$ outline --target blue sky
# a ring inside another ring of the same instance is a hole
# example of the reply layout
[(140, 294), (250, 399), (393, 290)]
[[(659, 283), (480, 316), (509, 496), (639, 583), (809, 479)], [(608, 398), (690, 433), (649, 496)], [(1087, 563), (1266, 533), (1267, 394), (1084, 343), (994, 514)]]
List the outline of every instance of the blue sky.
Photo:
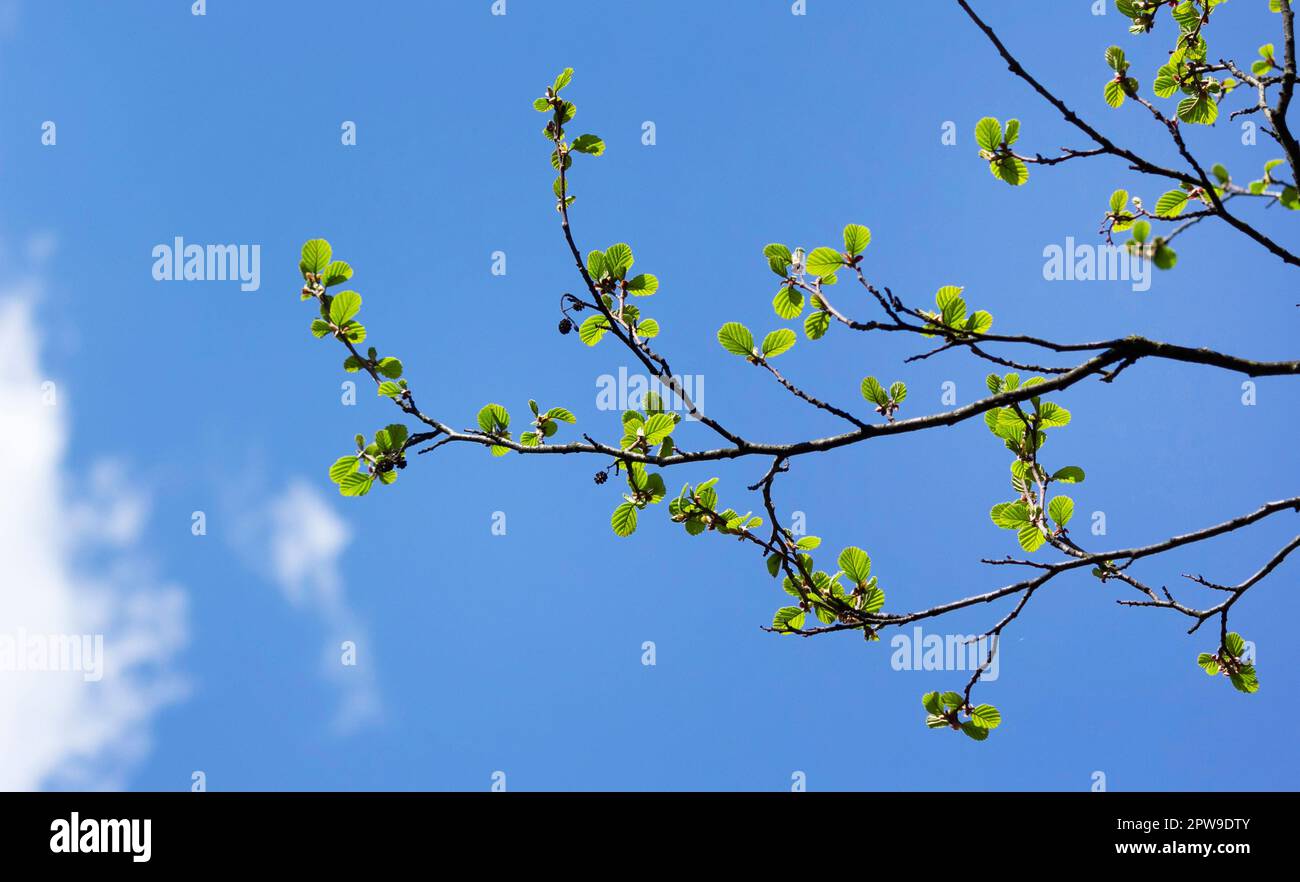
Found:
[[(385, 6), (210, 1), (202, 18), (181, 2), (8, 4), (0, 60), (0, 241), (12, 270), (5, 297), (30, 303), (31, 369), (11, 376), (55, 378), (66, 445), (51, 469), (71, 500), (92, 492), (95, 469), (117, 464), (107, 497), (141, 500), (129, 550), (153, 579), (184, 595), (182, 622), (148, 670), (185, 683), (95, 743), (130, 755), (99, 786), (183, 790), (200, 769), (210, 789), (487, 789), (502, 770), (511, 790), (692, 789), (787, 790), (799, 770), (811, 789), (1087, 789), (1099, 770), (1112, 790), (1296, 788), (1293, 695), (1300, 686), (1295, 561), (1288, 561), (1238, 605), (1232, 625), (1257, 645), (1262, 692), (1244, 697), (1194, 664), (1216, 641), (1168, 612), (1118, 608), (1121, 587), (1074, 574), (1049, 584), (1006, 635), (999, 677), (976, 694), (1001, 708), (1005, 723), (985, 744), (923, 728), (922, 691), (962, 688), (967, 673), (893, 671), (888, 647), (845, 634), (804, 641), (760, 632), (785, 597), (753, 551), (715, 537), (690, 538), (652, 509), (629, 540), (609, 532), (617, 485), (594, 486), (595, 458), (492, 459), (479, 448), (444, 447), (363, 500), (339, 498), (325, 470), (352, 442), (393, 420), (394, 410), (361, 385), (355, 407), (340, 404), (341, 348), (307, 334), (313, 310), (297, 300), (300, 243), (323, 235), (352, 266), (372, 344), (401, 357), (424, 409), (460, 426), (491, 400), (522, 416), (529, 398), (575, 411), (579, 430), (614, 441), (618, 415), (595, 409), (597, 379), (633, 363), (609, 341), (591, 350), (555, 333), (559, 293), (580, 286), (559, 233), (541, 117), (528, 106), (563, 66), (574, 66), (575, 129), (603, 136), (607, 155), (575, 164), (573, 227), (583, 249), (625, 241), (662, 286), (648, 306), (675, 370), (705, 377), (707, 411), (747, 436), (783, 442), (839, 429), (715, 344), (723, 321), (777, 328), (763, 244), (834, 245), (845, 222), (872, 228), (865, 272), (915, 306), (954, 283), (1002, 329), (1082, 341), (1133, 333), (1265, 359), (1295, 358), (1297, 275), (1240, 235), (1210, 221), (1180, 239), (1178, 267), (1138, 293), (1126, 282), (1045, 282), (1042, 249), (1070, 237), (1092, 243), (1111, 189), (1125, 186), (1152, 203), (1164, 188), (1104, 158), (1033, 169), (1026, 188), (995, 182), (977, 157), (971, 130), (980, 116), (1020, 117), (1025, 151), (1086, 146), (1006, 68), (953, 3), (871, 4), (814, 0), (796, 17), (785, 0), (635, 3), (509, 1), (507, 16), (491, 16), (489, 0)], [(1204, 368), (1142, 362), (1109, 387), (1092, 381), (1055, 397), (1075, 418), (1045, 449), (1053, 465), (1081, 464), (1089, 477), (1073, 494), (1081, 518), (1104, 511), (1109, 532), (1091, 547), (1128, 547), (1209, 525), (1297, 492), (1294, 383), (1260, 378), (1255, 406), (1242, 405), (1242, 377)], [(1008, 574), (978, 561), (1018, 550), (986, 513), (1008, 495), (1006, 451), (978, 421), (801, 459), (776, 487), (781, 513), (801, 511), (830, 554), (851, 543), (867, 549), (893, 609), (912, 609), (1003, 585)], [(1170, 36), (1130, 37), (1119, 15), (1091, 16), (1088, 4), (995, 4), (977, 5), (1028, 67), (1107, 133), (1170, 164), (1167, 136), (1135, 107), (1105, 107), (1103, 48), (1120, 43), (1147, 84)], [(908, 382), (907, 416), (937, 411), (948, 380), (963, 403), (984, 395), (985, 366), (953, 354), (904, 365), (917, 341), (833, 331), (783, 356), (785, 373), (814, 393), (868, 413), (856, 391), (864, 374)], [(1138, 565), (1142, 577), (1200, 600), (1180, 572), (1239, 582), (1296, 533), (1295, 517), (1278, 516), (1248, 531)], [(152, 248), (179, 235), (188, 242), (261, 244), (261, 288), (245, 293), (233, 282), (154, 282)], [(1237, 0), (1215, 16), (1211, 46), (1244, 62), (1280, 34), (1263, 1)], [(1246, 144), (1226, 120), (1191, 136), (1195, 150), (1249, 181), (1278, 150)], [(746, 511), (764, 460), (670, 470), (669, 487), (718, 475), (724, 501)], [(55, 787), (104, 758), (76, 744), (8, 780)], [(932, 622), (926, 632), (974, 634), (997, 621), (1001, 605)], [(1295, 219), (1251, 207), (1243, 212), (1282, 242), (1295, 242)], [(102, 713), (72, 696), (65, 725), (94, 727)], [(714, 441), (694, 424), (678, 440), (693, 449)], [(840, 291), (858, 317), (873, 318), (869, 299)], [(356, 640), (359, 665), (342, 668), (337, 646)], [(15, 516), (24, 546), (49, 536)], [(40, 144), (44, 120), (57, 123), (57, 145)], [(207, 535), (191, 535), (191, 512), (206, 513)], [(339, 143), (344, 120), (356, 122), (356, 146)], [(493, 251), (506, 252), (507, 274), (491, 274)], [(642, 665), (642, 642), (655, 642), (657, 664)], [(956, 123), (957, 146), (940, 143), (946, 121)], [(655, 122), (656, 144), (642, 145), (642, 122)], [(506, 513), (506, 535), (492, 535), (493, 512)], [(87, 551), (81, 572), (106, 572)]]

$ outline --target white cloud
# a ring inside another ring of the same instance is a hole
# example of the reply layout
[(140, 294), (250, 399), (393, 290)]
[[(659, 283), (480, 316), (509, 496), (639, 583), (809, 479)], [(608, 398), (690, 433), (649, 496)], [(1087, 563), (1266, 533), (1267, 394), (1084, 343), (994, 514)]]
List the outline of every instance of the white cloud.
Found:
[(131, 766), (149, 752), (151, 722), (159, 709), (184, 695), (185, 684), (172, 668), (174, 657), (186, 642), (184, 593), (174, 586), (160, 585), (139, 547), (149, 501), (126, 481), (124, 467), (106, 461), (92, 466), (84, 483), (65, 461), (68, 432), (67, 396), (61, 386), (48, 387), (40, 363), (40, 334), (32, 312), (39, 288), (30, 282), (0, 293), (0, 458), (6, 465), (0, 520), (0, 637), (8, 636), (13, 646), (38, 636), (103, 634), (103, 679), (89, 681), (80, 671), (0, 670), (0, 790), (27, 790), (47, 787), (116, 788), (126, 786)]
[[(350, 540), (349, 530), (318, 489), (298, 478), (273, 499), (261, 506), (254, 506), (236, 540), (249, 563), (257, 562), (264, 576), (274, 583), (292, 606), (318, 619), (327, 633), (320, 663), (326, 676), (340, 687), (342, 701), (334, 717), (334, 727), (340, 734), (348, 734), (378, 718), (381, 708), (368, 640), (363, 627), (347, 603), (343, 581), (339, 575), (343, 553)], [(351, 641), (356, 647), (356, 665), (343, 665), (343, 641)]]

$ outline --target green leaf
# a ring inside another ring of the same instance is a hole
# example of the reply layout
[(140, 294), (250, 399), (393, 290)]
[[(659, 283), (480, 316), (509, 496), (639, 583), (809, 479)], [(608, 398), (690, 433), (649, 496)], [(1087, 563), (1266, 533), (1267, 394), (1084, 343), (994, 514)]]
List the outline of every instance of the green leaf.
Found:
[(482, 408), (477, 415), (477, 423), (482, 432), (489, 434), (498, 434), (508, 429), (510, 421), (508, 411), (499, 404), (491, 403)]
[(843, 239), (846, 252), (854, 256), (861, 255), (871, 240), (871, 232), (866, 226), (855, 224), (848, 224), (843, 231)]
[(1000, 147), (1002, 140), (1002, 128), (999, 120), (992, 117), (983, 117), (977, 123), (975, 129), (975, 138), (978, 146), (987, 151), (995, 151)]
[(644, 428), (646, 439), (650, 445), (657, 445), (670, 435), (676, 425), (676, 419), (674, 415), (666, 413), (658, 413), (649, 417)]
[(585, 319), (579, 327), (578, 332), (580, 340), (587, 346), (595, 346), (610, 328), (603, 315), (595, 314)]
[(344, 477), (339, 486), (340, 493), (345, 496), (362, 496), (368, 493), (373, 483), (373, 476), (363, 472), (355, 472)]
[(995, 504), (990, 511), (990, 517), (994, 524), (1005, 529), (1020, 529), (1030, 524), (1028, 506), (1023, 502), (1012, 502)]
[(812, 550), (818, 548), (821, 543), (820, 537), (814, 536), (804, 536), (796, 542), (796, 547), (801, 550)]
[(771, 261), (778, 261), (784, 266), (788, 266), (792, 260), (792, 255), (790, 249), (783, 244), (777, 243), (770, 243), (764, 247), (763, 254)]
[(1126, 207), (1129, 197), (1128, 191), (1122, 189), (1118, 189), (1112, 192), (1109, 202), (1109, 208), (1112, 213), (1119, 213)]
[(998, 727), (1001, 722), (1001, 718), (1000, 713), (996, 707), (988, 704), (981, 704), (974, 707), (971, 712), (971, 722), (986, 729), (993, 729)]
[(558, 93), (571, 82), (573, 74), (573, 68), (567, 67), (557, 75), (552, 86), (552, 91)]
[(1155, 79), (1153, 83), (1153, 91), (1158, 97), (1165, 98), (1171, 97), (1177, 90), (1177, 81), (1174, 70), (1167, 66), (1162, 66), (1158, 71)]
[(321, 274), (329, 264), (332, 252), (330, 244), (325, 239), (310, 239), (303, 245), (301, 253), (301, 262), (305, 269), (316, 274)]
[(339, 326), (343, 325), (354, 317), (359, 311), (362, 301), (360, 296), (357, 292), (350, 290), (345, 290), (334, 296), (329, 306), (330, 321)]
[(659, 285), (659, 281), (655, 275), (642, 273), (627, 281), (627, 291), (635, 296), (649, 296), (654, 294), (658, 289)]
[(1214, 123), (1218, 114), (1218, 104), (1211, 95), (1201, 95), (1199, 96), (1189, 96), (1181, 100), (1178, 105), (1177, 112), (1178, 117), (1184, 122), (1195, 124), (1210, 125)]
[(1048, 512), (1052, 520), (1062, 527), (1066, 526), (1073, 516), (1074, 508), (1074, 503), (1072, 499), (1066, 496), (1059, 495), (1051, 499), (1048, 509)]
[(844, 264), (844, 258), (840, 253), (830, 247), (817, 247), (807, 257), (806, 267), (809, 274), (820, 277), (832, 277)]
[(1238, 632), (1231, 632), (1226, 635), (1224, 642), (1224, 647), (1232, 658), (1241, 658), (1245, 653), (1245, 641)]
[(837, 561), (838, 566), (852, 582), (858, 585), (863, 585), (870, 579), (871, 567), (871, 561), (869, 555), (863, 550), (853, 545), (842, 550)]
[(1113, 44), (1105, 50), (1105, 59), (1107, 64), (1110, 68), (1118, 73), (1123, 73), (1127, 66), (1125, 62), (1125, 54), (1122, 48)]
[(945, 691), (940, 696), (941, 701), (943, 702), (944, 706), (950, 709), (955, 709), (959, 708), (965, 703), (962, 694), (954, 691)]
[(1012, 186), (1019, 186), (1026, 183), (1029, 175), (1027, 167), (1023, 161), (1015, 157), (1010, 156), (990, 162), (990, 171), (996, 177)]
[(981, 334), (987, 333), (991, 328), (993, 321), (992, 315), (986, 311), (979, 310), (970, 315), (966, 322), (965, 329), (970, 332)]
[(940, 694), (936, 691), (924, 693), (922, 701), (924, 707), (930, 714), (937, 715), (941, 715), (944, 709), (940, 698)]
[(311, 322), (310, 330), (314, 337), (318, 338), (322, 338), (331, 332), (331, 327), (329, 323), (323, 319), (317, 318)]
[(735, 355), (752, 356), (754, 344), (751, 332), (742, 324), (735, 322), (728, 322), (719, 329), (717, 336), (719, 342), (725, 350)]
[(830, 325), (830, 313), (823, 310), (818, 310), (811, 313), (805, 318), (804, 325), (804, 330), (808, 339), (813, 340), (819, 339), (825, 335)]
[(1217, 675), (1220, 671), (1220, 666), (1218, 658), (1213, 654), (1203, 652), (1198, 655), (1197, 664), (1204, 670), (1206, 674), (1212, 676)]
[(398, 384), (390, 381), (384, 381), (378, 385), (377, 395), (386, 397), (397, 398), (402, 394), (403, 390)]
[(796, 339), (795, 333), (787, 328), (781, 328), (770, 333), (764, 338), (761, 348), (763, 357), (772, 358), (783, 354), (795, 345)]
[(589, 275), (594, 279), (600, 279), (606, 275), (605, 258), (604, 252), (597, 250), (593, 250), (588, 253), (586, 265)]
[(1033, 552), (1043, 545), (1046, 539), (1039, 527), (1033, 524), (1028, 524), (1018, 529), (1017, 537), (1020, 545), (1026, 552)]
[(636, 328), (636, 333), (640, 336), (647, 339), (651, 339), (657, 336), (660, 332), (659, 323), (653, 319), (645, 319), (637, 323)]
[(550, 419), (572, 424), (576, 423), (576, 417), (568, 410), (562, 407), (552, 407), (546, 412), (546, 416)]
[(323, 273), (324, 279), (324, 284), (328, 287), (339, 284), (348, 280), (352, 277), (353, 271), (350, 265), (344, 261), (338, 260), (334, 260), (325, 268)]
[(897, 381), (892, 383), (888, 391), (889, 397), (895, 404), (900, 404), (907, 398), (907, 386), (901, 381)]
[(804, 306), (804, 297), (802, 292), (792, 286), (786, 286), (779, 289), (772, 302), (773, 308), (777, 315), (783, 319), (790, 320), (800, 316)]
[(1232, 674), (1229, 677), (1231, 683), (1238, 691), (1249, 694), (1253, 694), (1259, 690), (1259, 683), (1256, 671), (1253, 665), (1243, 665), (1238, 673)]
[(779, 632), (787, 632), (799, 630), (803, 628), (806, 616), (804, 611), (797, 607), (789, 606), (778, 609), (774, 616), (772, 627)]
[(977, 741), (982, 741), (988, 738), (990, 730), (972, 721), (966, 721), (961, 724), (961, 731), (969, 737)]
[(399, 359), (392, 357), (387, 357), (380, 360), (375, 369), (382, 375), (391, 379), (397, 379), (401, 377), (403, 372), (403, 366)]
[(1050, 428), (1066, 426), (1070, 421), (1072, 416), (1068, 410), (1051, 402), (1041, 402), (1038, 411), (1040, 427)]
[(1051, 475), (1051, 480), (1066, 483), (1079, 483), (1084, 481), (1085, 477), (1084, 470), (1077, 466), (1067, 466), (1060, 469)]
[(583, 134), (574, 139), (571, 145), (572, 149), (582, 153), (597, 156), (602, 155), (605, 151), (605, 142), (597, 136), (592, 134)]
[(861, 383), (861, 395), (867, 400), (882, 407), (888, 404), (888, 396), (884, 389), (875, 377), (870, 376), (863, 379)]
[(626, 243), (616, 243), (604, 252), (604, 265), (606, 272), (618, 278), (623, 278), (634, 262), (632, 250)]
[(1164, 217), (1176, 217), (1185, 207), (1188, 200), (1188, 193), (1181, 189), (1175, 189), (1165, 192), (1158, 200), (1156, 206), (1156, 215)]
[(620, 537), (626, 537), (635, 532), (637, 525), (638, 511), (635, 505), (629, 502), (624, 502), (615, 509), (611, 517), (611, 525), (615, 534)]
[(341, 328), (344, 339), (354, 344), (360, 343), (366, 339), (366, 329), (360, 324), (354, 321), (348, 321)]
[(339, 483), (351, 473), (355, 471), (359, 462), (359, 458), (355, 455), (339, 458), (329, 469), (329, 478), (335, 483)]
[(936, 293), (936, 303), (940, 310), (943, 322), (950, 326), (958, 326), (966, 319), (966, 304), (961, 295), (964, 289), (959, 286), (950, 286), (940, 287)]
[(1014, 118), (1007, 120), (1004, 133), (1003, 138), (1008, 145), (1012, 145), (1018, 140), (1020, 129), (1020, 121)]

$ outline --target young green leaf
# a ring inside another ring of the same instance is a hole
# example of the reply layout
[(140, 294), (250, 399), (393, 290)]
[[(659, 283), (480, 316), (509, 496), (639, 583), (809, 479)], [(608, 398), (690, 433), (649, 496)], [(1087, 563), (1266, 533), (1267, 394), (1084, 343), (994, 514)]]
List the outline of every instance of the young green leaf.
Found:
[(781, 328), (766, 335), (761, 346), (761, 351), (764, 358), (772, 358), (783, 354), (795, 345), (796, 339), (795, 333), (787, 328)]
[(719, 329), (717, 339), (726, 351), (736, 355), (749, 356), (753, 354), (754, 343), (752, 335), (748, 328), (738, 322), (728, 322)]
[(871, 240), (871, 232), (866, 226), (855, 224), (848, 224), (843, 231), (843, 239), (846, 253), (855, 256), (861, 255)]
[(330, 319), (335, 325), (342, 326), (354, 317), (359, 311), (362, 301), (360, 296), (357, 292), (350, 290), (345, 290), (334, 296), (329, 306)]

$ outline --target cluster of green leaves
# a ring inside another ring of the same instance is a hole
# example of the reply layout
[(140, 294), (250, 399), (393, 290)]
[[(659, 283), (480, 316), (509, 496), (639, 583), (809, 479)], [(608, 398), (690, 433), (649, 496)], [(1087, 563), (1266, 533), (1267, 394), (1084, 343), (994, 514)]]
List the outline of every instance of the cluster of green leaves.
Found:
[[(994, 705), (982, 704), (971, 707), (959, 692), (926, 692), (921, 699), (927, 712), (926, 726), (933, 729), (945, 727), (960, 731), (976, 741), (985, 741), (991, 731), (1001, 724), (1001, 714)], [(968, 717), (964, 720), (960, 719), (963, 713)]]
[[(770, 243), (762, 250), (772, 271), (782, 279), (782, 284), (772, 302), (775, 313), (783, 320), (794, 320), (804, 312), (805, 300), (802, 288), (807, 286), (806, 277), (812, 277), (814, 289), (809, 299), (813, 308), (804, 321), (804, 332), (809, 340), (820, 339), (829, 329), (831, 314), (824, 301), (817, 292), (821, 286), (836, 284), (838, 271), (844, 267), (855, 268), (861, 262), (863, 254), (871, 240), (871, 230), (860, 224), (847, 224), (842, 231), (843, 251), (827, 246), (814, 248), (809, 254), (801, 246), (794, 249), (779, 243)], [(774, 342), (788, 339), (793, 346), (793, 338), (767, 336)], [(735, 354), (749, 355), (748, 351)]]
[[(1157, 98), (1170, 98), (1181, 92), (1176, 114), (1183, 123), (1211, 125), (1218, 119), (1218, 102), (1238, 84), (1230, 77), (1221, 81), (1206, 71), (1208, 52), (1204, 32), (1213, 10), (1225, 0), (1185, 0), (1173, 3), (1159, 3), (1148, 0), (1116, 0), (1117, 10), (1130, 19), (1130, 32), (1140, 34), (1152, 31), (1158, 7), (1169, 6), (1171, 16), (1179, 29), (1175, 45), (1164, 64), (1157, 70), (1152, 89)], [(1123, 103), (1124, 95), (1136, 96), (1138, 88), (1137, 80), (1127, 76), (1128, 65), (1122, 49), (1114, 45), (1106, 50), (1106, 62), (1116, 73), (1116, 78), (1107, 83), (1105, 94), (1106, 102), (1115, 108)]]
[(861, 385), (861, 393), (864, 399), (876, 405), (874, 411), (892, 422), (893, 416), (907, 396), (907, 386), (901, 381), (894, 381), (887, 390), (873, 375), (863, 378)]
[[(350, 265), (340, 260), (331, 260), (332, 252), (330, 244), (325, 239), (311, 239), (303, 245), (300, 266), (305, 283), (301, 295), (302, 300), (316, 298), (320, 304), (320, 318), (314, 319), (310, 329), (314, 337), (321, 338), (331, 336), (354, 346), (366, 339), (366, 328), (355, 320), (363, 300), (355, 290), (345, 290), (332, 295), (327, 292), (328, 288), (343, 283), (352, 277), (353, 271)], [(404, 369), (399, 357), (380, 357), (375, 347), (369, 347), (365, 356), (353, 354), (344, 359), (343, 368), (347, 372), (371, 371), (385, 378), (378, 386), (378, 395), (397, 399), (404, 394), (408, 384), (402, 378)]]
[(935, 300), (938, 311), (920, 311), (927, 320), (926, 328), (930, 331), (923, 336), (931, 337), (941, 333), (953, 339), (969, 339), (989, 332), (993, 323), (993, 316), (988, 311), (978, 310), (967, 315), (968, 305), (962, 296), (964, 288), (960, 286), (942, 286), (937, 290)]
[(730, 508), (719, 508), (716, 488), (717, 478), (712, 478), (697, 485), (685, 484), (677, 497), (669, 503), (670, 518), (677, 523), (681, 523), (688, 534), (693, 536), (708, 531), (714, 531), (726, 535), (736, 535), (761, 527), (764, 520), (750, 511), (742, 515)]
[[(1168, 240), (1162, 236), (1152, 237), (1151, 222), (1139, 218), (1137, 212), (1142, 211), (1139, 197), (1131, 197), (1133, 211), (1129, 208), (1130, 196), (1127, 190), (1117, 189), (1111, 194), (1106, 215), (1107, 230), (1112, 234), (1130, 231), (1130, 238), (1123, 243), (1130, 253), (1151, 260), (1157, 268), (1164, 270), (1170, 269), (1177, 263), (1177, 254), (1168, 244)], [(1177, 189), (1165, 194), (1157, 204), (1157, 216), (1172, 217), (1181, 211), (1190, 195), (1188, 191)]]
[[(772, 553), (766, 558), (769, 575), (777, 577), (783, 560), (789, 560), (795, 579), (786, 574), (782, 581), (783, 590), (798, 601), (796, 605), (780, 607), (774, 615), (772, 629), (781, 634), (796, 633), (804, 628), (807, 613), (811, 611), (822, 624), (832, 624), (854, 610), (864, 613), (877, 613), (884, 607), (885, 593), (871, 573), (871, 559), (863, 549), (854, 546), (844, 547), (837, 560), (838, 570), (832, 574), (816, 569), (813, 557), (807, 552), (817, 549), (822, 540), (815, 536), (805, 536), (796, 540), (786, 531), (782, 531), (789, 554)], [(880, 639), (872, 629), (864, 631), (869, 640)]]
[(1258, 58), (1252, 61), (1252, 73), (1258, 76), (1264, 76), (1275, 70), (1280, 72), (1284, 69), (1276, 62), (1274, 45), (1269, 43), (1259, 46), (1258, 51)]
[(406, 468), (405, 448), (408, 437), (408, 429), (402, 424), (391, 424), (376, 432), (373, 441), (367, 443), (363, 435), (356, 435), (357, 453), (339, 458), (329, 468), (329, 477), (338, 487), (340, 493), (345, 496), (365, 496), (377, 480), (384, 484), (393, 484), (397, 477), (396, 470)]
[(717, 339), (724, 349), (730, 353), (745, 357), (749, 362), (754, 363), (781, 355), (794, 346), (796, 341), (795, 333), (787, 328), (777, 329), (766, 335), (760, 347), (756, 345), (749, 329), (742, 324), (735, 322), (728, 322), (718, 330)]
[(1244, 660), (1246, 648), (1244, 639), (1237, 632), (1231, 632), (1226, 635), (1225, 643), (1214, 653), (1200, 653), (1196, 662), (1210, 677), (1223, 673), (1237, 690), (1246, 693), (1256, 693), (1260, 687), (1254, 663)]
[(520, 442), (523, 446), (530, 447), (542, 446), (546, 439), (555, 435), (561, 422), (572, 424), (576, 423), (576, 417), (568, 409), (561, 407), (552, 407), (544, 412), (540, 411), (536, 401), (530, 399), (528, 403), (533, 416), (534, 429), (520, 434)]
[(1137, 95), (1138, 81), (1134, 78), (1127, 75), (1129, 64), (1126, 59), (1123, 49), (1117, 46), (1109, 46), (1105, 54), (1106, 63), (1114, 72), (1114, 76), (1105, 83), (1103, 93), (1104, 99), (1110, 107), (1120, 107), (1127, 96)]
[[(489, 403), (479, 410), (477, 417), (477, 426), (483, 434), (502, 440), (512, 440), (510, 429), (510, 416), (508, 410), (499, 404)], [(490, 455), (498, 457), (508, 453), (511, 448), (498, 444), (494, 444), (489, 447)]]
[[(317, 339), (330, 336), (343, 342), (352, 352), (343, 363), (344, 370), (351, 373), (366, 371), (377, 377), (379, 395), (399, 399), (406, 394), (407, 387), (402, 362), (396, 357), (380, 357), (375, 347), (369, 347), (363, 356), (355, 347), (366, 339), (366, 329), (356, 319), (363, 299), (355, 290), (345, 290), (332, 294), (327, 290), (351, 279), (354, 270), (347, 262), (333, 259), (331, 244), (323, 238), (307, 240), (302, 247), (299, 268), (304, 281), (300, 299), (317, 299), (321, 316), (313, 320), (310, 330)], [(329, 475), (344, 496), (360, 496), (368, 493), (375, 480), (388, 485), (396, 480), (396, 470), (406, 466), (404, 453), (408, 430), (399, 423), (376, 432), (374, 441), (367, 444), (363, 435), (356, 435), (357, 454), (340, 458), (329, 468)]]
[[(1019, 495), (1016, 500), (995, 504), (989, 513), (993, 523), (999, 527), (1016, 531), (1020, 546), (1027, 552), (1034, 552), (1051, 536), (1063, 535), (1074, 511), (1074, 502), (1069, 496), (1055, 495), (1047, 502), (1049, 486), (1054, 483), (1072, 484), (1084, 481), (1085, 473), (1079, 466), (1067, 466), (1049, 474), (1038, 462), (1038, 453), (1047, 438), (1046, 430), (1064, 427), (1072, 417), (1067, 409), (1034, 395), (1029, 401), (1031, 408), (1028, 413), (1022, 404), (990, 409), (985, 414), (985, 422), (992, 433), (1002, 439), (1015, 458), (1011, 464), (1011, 486)], [(991, 374), (985, 380), (990, 393), (997, 394), (1042, 384), (1042, 377), (1031, 377), (1022, 383), (1017, 373), (1003, 375)]]
[[(551, 158), (552, 167), (558, 172), (571, 168), (573, 152), (597, 156), (605, 152), (605, 142), (594, 134), (582, 134), (568, 142), (564, 126), (576, 116), (576, 106), (560, 96), (561, 91), (572, 81), (573, 68), (565, 68), (546, 89), (543, 95), (534, 100), (533, 107), (538, 112), (550, 112), (552, 116), (543, 129), (543, 136), (555, 145)], [(573, 203), (575, 197), (568, 194), (565, 176), (560, 174), (554, 181), (553, 189), (557, 202), (557, 209), (566, 208)]]
[[(1248, 183), (1245, 188), (1253, 195), (1262, 195), (1270, 185), (1281, 184), (1282, 188), (1278, 197), (1278, 203), (1288, 210), (1300, 210), (1300, 194), (1295, 186), (1273, 178), (1272, 171), (1285, 161), (1280, 158), (1274, 158), (1265, 162), (1263, 168), (1263, 175), (1259, 178)], [(1217, 163), (1211, 170), (1221, 184), (1226, 187), (1231, 181), (1227, 169)]]
[[(604, 251), (592, 250), (586, 257), (586, 269), (606, 309), (619, 321), (641, 338), (650, 339), (659, 335), (660, 327), (655, 318), (642, 318), (639, 307), (627, 302), (627, 296), (648, 297), (656, 293), (659, 287), (659, 280), (654, 274), (644, 273), (629, 277), (629, 272), (634, 262), (632, 249), (625, 243), (616, 243)], [(603, 313), (590, 316), (578, 327), (579, 338), (588, 346), (595, 346), (612, 327)]]
[[(681, 419), (681, 414), (666, 411), (661, 397), (656, 391), (647, 391), (641, 410), (629, 409), (622, 414), (623, 434), (619, 449), (630, 452), (661, 457), (671, 456), (675, 450), (672, 433)], [(636, 530), (638, 513), (648, 505), (660, 503), (666, 494), (663, 478), (659, 473), (648, 472), (643, 462), (621, 461), (619, 465), (626, 475), (628, 490), (624, 495), (624, 502), (615, 509), (611, 519), (611, 525), (615, 534), (621, 537), (630, 535)]]
[(1028, 167), (1011, 149), (1018, 139), (1020, 132), (1020, 123), (1018, 119), (1008, 119), (1004, 128), (999, 119), (992, 117), (983, 117), (977, 123), (975, 129), (975, 140), (980, 149), (979, 156), (988, 162), (990, 171), (993, 176), (1013, 186), (1023, 185), (1028, 179)]

